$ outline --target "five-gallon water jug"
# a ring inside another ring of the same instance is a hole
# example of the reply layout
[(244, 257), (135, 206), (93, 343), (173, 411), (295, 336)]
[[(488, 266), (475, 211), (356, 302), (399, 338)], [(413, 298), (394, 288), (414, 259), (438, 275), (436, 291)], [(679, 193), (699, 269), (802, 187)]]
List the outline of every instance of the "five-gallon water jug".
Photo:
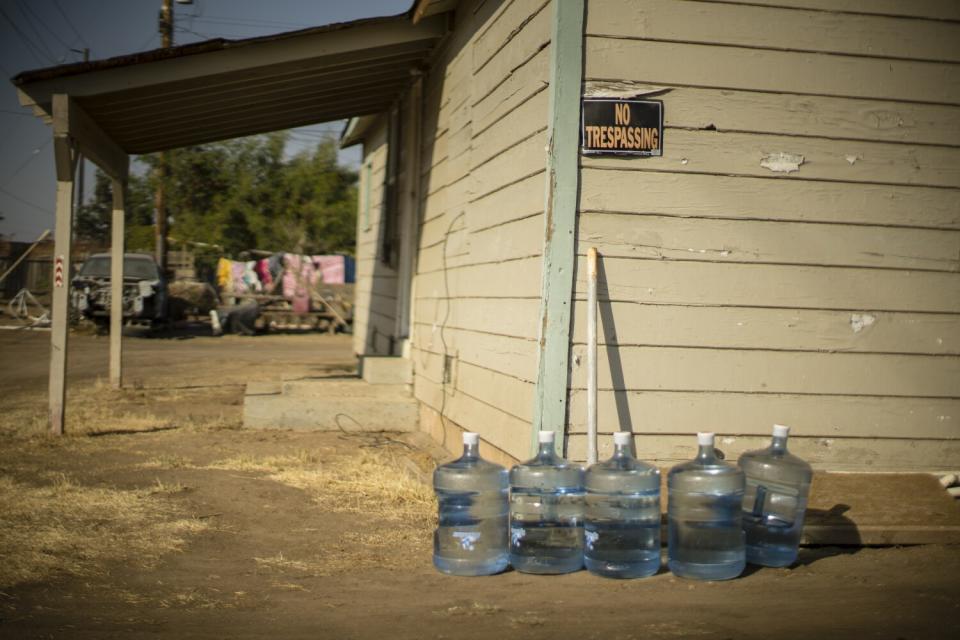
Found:
[(774, 425), (772, 444), (767, 448), (744, 453), (739, 460), (739, 465), (746, 475), (746, 488), (743, 504), (743, 525), (746, 536), (746, 560), (751, 563), (775, 567), (786, 567), (796, 561), (812, 474), (810, 465), (787, 451), (788, 426)]
[(508, 475), (505, 468), (481, 459), (478, 450), (479, 435), (475, 433), (463, 433), (463, 455), (457, 460), (439, 467), (434, 471), (434, 486), (439, 508), (439, 522), (434, 537), (434, 564), (440, 572), (464, 576), (490, 575), (504, 570), (508, 564), (507, 538), (508, 522)]
[(706, 580), (722, 580), (737, 577), (745, 567), (745, 548), (741, 513), (745, 484), (744, 473), (737, 467), (724, 462), (715, 455), (713, 433), (698, 433), (699, 452), (694, 460), (674, 466), (668, 474), (668, 553), (670, 570), (678, 576)]
[(583, 471), (580, 466), (569, 463), (555, 453), (555, 433), (551, 431), (539, 431), (539, 451), (535, 458), (514, 467), (510, 472), (510, 562), (517, 571), (541, 574), (557, 574), (575, 571), (583, 567)]
[(615, 453), (609, 460), (592, 465), (585, 473), (584, 560), (586, 568), (594, 574), (616, 578), (639, 578), (655, 574), (659, 570), (661, 545), (660, 526), (660, 472), (656, 467), (637, 460), (632, 454), (630, 448), (632, 436), (631, 432), (616, 432), (614, 436)]

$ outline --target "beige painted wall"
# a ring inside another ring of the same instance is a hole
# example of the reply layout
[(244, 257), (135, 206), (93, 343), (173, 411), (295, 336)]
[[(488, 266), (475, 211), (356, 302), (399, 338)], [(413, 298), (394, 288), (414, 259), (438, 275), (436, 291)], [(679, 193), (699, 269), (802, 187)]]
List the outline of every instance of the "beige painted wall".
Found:
[(386, 133), (386, 118), (382, 116), (368, 133), (364, 141), (363, 156), (360, 172), (357, 225), (356, 279), (353, 335), (354, 351), (360, 355), (389, 355), (391, 345), (394, 341), (397, 289), (397, 275), (395, 270), (381, 261), (379, 255), (380, 227), (383, 215), (383, 196), (387, 154)]
[[(930, 2), (779, 0), (772, 6), (657, 0), (588, 0), (585, 79), (661, 88), (665, 111), (664, 157), (643, 159), (593, 158), (583, 160), (568, 451), (581, 460), (585, 453), (584, 257), (589, 246), (597, 246), (602, 256), (599, 425), (602, 433), (628, 427), (639, 433), (638, 450), (642, 457), (666, 462), (691, 456), (695, 430), (715, 430), (728, 457), (761, 444), (774, 421), (793, 425), (795, 449), (821, 467), (840, 469), (951, 469), (960, 467), (960, 74), (960, 23), (925, 18), (958, 18), (955, 4)], [(765, 155), (780, 152), (804, 156), (798, 171), (779, 173), (760, 166)], [(516, 335), (529, 338), (535, 331), (523, 326)], [(601, 454), (608, 449), (607, 437), (601, 437)]]
[(530, 414), (536, 365), (536, 330), (543, 238), (543, 208), (549, 45), (552, 12), (548, 0), (462, 1), (452, 35), (425, 78), (419, 254), (416, 272), (412, 350), (416, 396), (444, 427), (452, 423), (480, 432), (487, 443), (517, 458), (528, 455)]

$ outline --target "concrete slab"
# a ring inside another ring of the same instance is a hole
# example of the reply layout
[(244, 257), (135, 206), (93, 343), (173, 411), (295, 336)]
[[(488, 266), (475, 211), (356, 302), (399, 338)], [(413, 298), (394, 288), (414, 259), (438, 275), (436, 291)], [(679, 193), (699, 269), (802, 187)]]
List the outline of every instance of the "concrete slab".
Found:
[(400, 357), (380, 357), (364, 356), (361, 361), (361, 373), (363, 380), (370, 384), (412, 384), (412, 364), (410, 360)]
[(305, 379), (283, 382), (276, 385), (249, 385), (244, 398), (244, 427), (251, 429), (283, 429), (321, 431), (414, 431), (418, 428), (418, 404), (411, 396), (406, 385), (371, 385), (357, 378), (328, 378), (324, 379)]

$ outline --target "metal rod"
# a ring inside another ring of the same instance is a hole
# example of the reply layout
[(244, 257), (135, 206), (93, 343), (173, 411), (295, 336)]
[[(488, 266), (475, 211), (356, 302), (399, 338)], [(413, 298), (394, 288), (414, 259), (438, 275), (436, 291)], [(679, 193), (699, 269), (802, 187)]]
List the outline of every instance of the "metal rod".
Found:
[(587, 463), (591, 465), (596, 463), (598, 458), (597, 451), (597, 305), (597, 260), (598, 256), (596, 247), (591, 247), (588, 252), (587, 335), (587, 433), (588, 437), (587, 450)]

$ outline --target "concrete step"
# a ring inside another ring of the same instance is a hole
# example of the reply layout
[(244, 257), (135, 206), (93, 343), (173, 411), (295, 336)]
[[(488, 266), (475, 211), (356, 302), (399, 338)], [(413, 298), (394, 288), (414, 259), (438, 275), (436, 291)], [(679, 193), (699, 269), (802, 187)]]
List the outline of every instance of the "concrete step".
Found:
[(412, 384), (412, 361), (398, 356), (388, 357), (380, 357), (364, 356), (361, 361), (361, 373), (363, 380), (371, 384)]
[(418, 407), (407, 385), (371, 385), (357, 378), (350, 379), (335, 378), (286, 381), (276, 384), (249, 384), (244, 399), (244, 427), (252, 429), (282, 429), (328, 431), (416, 431), (418, 423)]

